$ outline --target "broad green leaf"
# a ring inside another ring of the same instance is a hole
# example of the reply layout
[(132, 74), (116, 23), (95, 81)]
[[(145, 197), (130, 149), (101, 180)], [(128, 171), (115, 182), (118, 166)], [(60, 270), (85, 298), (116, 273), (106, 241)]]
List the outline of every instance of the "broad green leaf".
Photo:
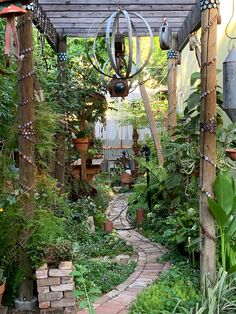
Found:
[(174, 187), (180, 186), (181, 179), (181, 175), (175, 174), (168, 176), (165, 181), (166, 188), (170, 190), (171, 189), (176, 188)]
[(236, 221), (235, 217), (234, 217), (230, 224), (226, 233), (226, 237), (229, 242), (232, 238), (233, 237), (236, 235)]
[(90, 294), (94, 293), (92, 294), (101, 294), (102, 293), (100, 289), (93, 287), (91, 289), (90, 288), (88, 293)]
[(196, 72), (192, 73), (190, 80), (190, 85), (193, 86), (199, 79), (200, 81), (200, 72)]
[(212, 214), (217, 221), (219, 225), (223, 230), (227, 224), (228, 220), (228, 217), (222, 208), (215, 200), (208, 198), (208, 204)]
[(226, 172), (222, 172), (217, 175), (217, 176), (213, 186), (216, 197), (217, 202), (223, 209), (226, 214), (229, 215), (232, 210), (234, 202), (235, 195), (234, 194), (234, 187), (231, 176), (227, 173)]

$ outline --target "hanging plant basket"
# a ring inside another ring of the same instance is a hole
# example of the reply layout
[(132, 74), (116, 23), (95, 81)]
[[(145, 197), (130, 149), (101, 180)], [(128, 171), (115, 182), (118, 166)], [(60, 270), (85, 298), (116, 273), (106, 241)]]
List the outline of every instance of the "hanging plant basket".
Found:
[(0, 304), (1, 306), (2, 302), (3, 295), (5, 291), (5, 283), (1, 283), (3, 284), (0, 284)]
[(81, 138), (77, 138), (73, 139), (74, 144), (77, 150), (81, 152), (85, 152), (88, 148), (89, 139), (88, 137), (85, 137)]
[(225, 149), (226, 154), (230, 159), (235, 161), (236, 159), (236, 149), (232, 148), (228, 148), (230, 149)]

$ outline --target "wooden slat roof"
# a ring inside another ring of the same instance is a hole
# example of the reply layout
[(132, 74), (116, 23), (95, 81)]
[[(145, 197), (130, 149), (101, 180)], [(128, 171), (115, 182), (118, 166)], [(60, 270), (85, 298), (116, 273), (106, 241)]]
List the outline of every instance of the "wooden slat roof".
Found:
[[(55, 28), (59, 35), (64, 35), (76, 37), (83, 37), (87, 36), (89, 28), (92, 36), (96, 33), (98, 27), (105, 17), (109, 16), (111, 13), (121, 9), (141, 14), (147, 21), (151, 27), (154, 35), (158, 35), (160, 26), (162, 25), (163, 17), (167, 17), (169, 25), (170, 25), (174, 31), (178, 33), (178, 45), (180, 49), (184, 44), (190, 32), (196, 29), (200, 23), (200, 13), (199, 0), (37, 0)], [(132, 18), (139, 34), (143, 36), (148, 35), (146, 27), (135, 18)], [(101, 29), (101, 36), (105, 29)]]

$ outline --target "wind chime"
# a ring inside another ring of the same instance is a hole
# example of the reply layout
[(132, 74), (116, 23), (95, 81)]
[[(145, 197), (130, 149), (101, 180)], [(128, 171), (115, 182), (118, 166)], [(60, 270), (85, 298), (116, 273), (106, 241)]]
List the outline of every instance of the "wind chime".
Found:
[(25, 5), (29, 3), (31, 1), (27, 0), (14, 1), (8, 0), (0, 0), (0, 18), (6, 18), (5, 39), (5, 45), (4, 52), (6, 60), (6, 66), (9, 67), (10, 61), (11, 46), (13, 45), (14, 51), (14, 55), (18, 61), (20, 59), (19, 50), (19, 43), (15, 22), (15, 17), (21, 16), (27, 12), (23, 7), (23, 5)]
[[(140, 15), (136, 13), (129, 13), (124, 10), (120, 10), (113, 13), (102, 22), (98, 28), (96, 34), (95, 34), (91, 52), (90, 54), (88, 42), (93, 25), (92, 25), (88, 34), (87, 43), (87, 54), (91, 63), (96, 70), (102, 74), (102, 78), (105, 83), (105, 86), (113, 97), (123, 97), (127, 96), (132, 85), (132, 79), (141, 73), (148, 63), (153, 51), (153, 36), (151, 28), (145, 19)], [(142, 58), (141, 53), (141, 45), (139, 36), (134, 21), (131, 20), (131, 15), (139, 19), (139, 24), (143, 23), (147, 29), (150, 39), (148, 52), (146, 57)], [(108, 57), (106, 61), (102, 64), (99, 63), (97, 56), (97, 39), (100, 32), (105, 28), (106, 30), (106, 50)], [(109, 78), (108, 84), (105, 79)], [(125, 37), (124, 30), (127, 35)]]

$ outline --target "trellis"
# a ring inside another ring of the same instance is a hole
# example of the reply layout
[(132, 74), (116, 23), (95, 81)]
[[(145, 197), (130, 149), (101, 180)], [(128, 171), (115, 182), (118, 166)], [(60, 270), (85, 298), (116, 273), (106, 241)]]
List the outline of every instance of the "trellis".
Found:
[[(169, 73), (168, 88), (170, 96), (169, 101), (170, 124), (176, 124), (176, 56), (175, 51), (180, 52), (188, 41), (189, 35), (200, 27), (202, 19), (202, 86), (201, 141), (200, 154), (201, 162), (200, 166), (201, 210), (201, 252), (202, 282), (204, 274), (209, 273), (211, 278), (214, 279), (215, 273), (215, 238), (214, 221), (208, 210), (207, 197), (212, 194), (212, 185), (215, 174), (215, 126), (209, 130), (212, 120), (215, 124), (216, 90), (216, 68), (215, 63), (216, 45), (217, 4), (219, 0), (181, 0), (56, 0), (34, 0), (33, 21), (40, 32), (44, 33), (49, 43), (58, 54), (59, 62), (66, 62), (66, 43), (65, 38), (71, 36), (80, 38), (85, 37), (90, 29), (90, 35), (94, 34), (99, 24), (112, 12), (119, 9), (123, 9), (141, 14), (149, 23), (154, 35), (158, 34), (164, 16), (168, 19), (169, 24), (174, 32), (173, 37), (173, 45), (174, 53), (169, 55)], [(20, 104), (27, 102), (27, 107), (33, 107), (33, 88), (30, 93), (25, 94), (28, 84), (32, 84), (32, 75), (28, 75), (33, 71), (31, 64), (29, 69), (25, 61), (18, 81), (22, 82), (22, 74), (24, 78), (19, 98)], [(21, 164), (20, 175), (28, 175), (25, 167), (34, 168), (34, 143), (28, 141), (26, 145), (31, 145), (28, 151), (25, 145), (26, 140), (23, 136), (21, 143)], [(32, 42), (29, 38), (24, 41), (24, 35), (20, 36), (22, 49), (31, 49)], [(30, 189), (33, 181), (33, 171), (31, 171), (31, 182), (24, 182), (25, 190)], [(140, 25), (137, 29), (140, 35), (147, 36), (146, 29)], [(59, 167), (64, 168), (64, 153), (61, 160), (57, 160)], [(23, 116), (19, 124), (26, 128), (26, 122)], [(21, 18), (22, 25), (32, 21)], [(63, 185), (63, 177), (58, 178), (59, 182)], [(99, 35), (104, 35), (104, 28)], [(19, 31), (26, 32), (22, 27)], [(32, 121), (32, 130), (34, 127), (34, 121)]]

